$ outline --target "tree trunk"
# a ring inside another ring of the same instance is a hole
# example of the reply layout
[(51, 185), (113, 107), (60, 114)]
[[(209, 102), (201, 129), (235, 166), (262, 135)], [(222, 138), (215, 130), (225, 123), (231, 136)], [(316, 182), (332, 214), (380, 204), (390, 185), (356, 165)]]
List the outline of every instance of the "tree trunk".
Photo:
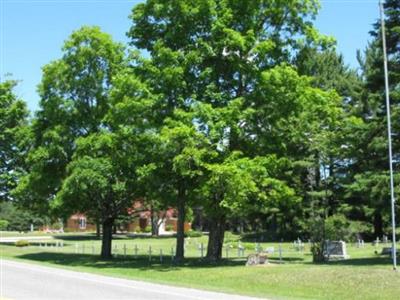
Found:
[(159, 219), (157, 215), (157, 213), (155, 213), (153, 208), (151, 206), (151, 228), (152, 236), (158, 236), (159, 231), (158, 220)]
[(100, 238), (100, 222), (98, 218), (96, 220), (96, 237), (99, 238)]
[(222, 216), (218, 218), (214, 218), (210, 221), (210, 225), (209, 238), (207, 250), (206, 259), (211, 262), (216, 262), (222, 259), (222, 250), (224, 238), (225, 228), (225, 220)]
[(381, 211), (376, 211), (374, 215), (374, 232), (375, 238), (377, 237), (381, 238), (383, 234), (383, 223), (382, 216), (380, 212)]
[(101, 254), (101, 258), (105, 259), (109, 259), (113, 257), (111, 252), (112, 248), (112, 236), (114, 221), (113, 219), (106, 219), (105, 221), (104, 219), (102, 226), (103, 230), (102, 235), (102, 243)]
[(184, 188), (185, 187), (180, 186), (178, 191), (177, 204), (178, 217), (177, 222), (177, 231), (176, 248), (176, 252), (175, 259), (178, 263), (184, 259), (184, 234), (185, 212), (185, 203), (186, 201), (185, 196), (186, 192)]

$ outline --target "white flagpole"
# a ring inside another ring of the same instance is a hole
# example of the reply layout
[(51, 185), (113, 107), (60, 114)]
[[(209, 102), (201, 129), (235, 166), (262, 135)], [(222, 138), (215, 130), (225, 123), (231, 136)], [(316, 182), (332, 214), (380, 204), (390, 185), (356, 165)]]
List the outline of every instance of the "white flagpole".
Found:
[(383, 52), (384, 60), (384, 65), (385, 87), (386, 100), (387, 122), (388, 140), (389, 156), (390, 178), (391, 207), (392, 221), (392, 247), (393, 269), (396, 270), (397, 268), (397, 262), (396, 239), (395, 213), (394, 181), (393, 176), (392, 144), (391, 133), (391, 119), (390, 106), (389, 91), (388, 68), (387, 62), (386, 43), (385, 29), (384, 10), (381, 0), (379, 4), (380, 6), (381, 25), (382, 33)]

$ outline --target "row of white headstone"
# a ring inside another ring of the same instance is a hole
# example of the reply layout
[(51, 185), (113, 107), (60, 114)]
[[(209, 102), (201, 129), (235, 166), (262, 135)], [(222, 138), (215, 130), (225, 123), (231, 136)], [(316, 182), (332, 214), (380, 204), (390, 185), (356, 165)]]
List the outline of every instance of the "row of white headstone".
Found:
[[(136, 244), (133, 248), (128, 248), (125, 243), (121, 249), (117, 244), (113, 247), (113, 255), (116, 256), (122, 255), (121, 256), (125, 257), (131, 253), (137, 259), (140, 249), (142, 254), (145, 249), (145, 254), (149, 256), (149, 261), (155, 256), (160, 256), (160, 261), (162, 261), (164, 256), (170, 256), (172, 260), (176, 252), (173, 246), (168, 254), (164, 253), (162, 249), (157, 250), (150, 246), (146, 248), (142, 249), (141, 250)], [(224, 253), (226, 258), (234, 257), (236, 253), (238, 255), (235, 257), (245, 257), (246, 248), (241, 244), (239, 242), (235, 253), (234, 246), (230, 244), (224, 246)], [(85, 244), (75, 243), (75, 254), (96, 254), (97, 249), (94, 244), (89, 245)], [(256, 243), (254, 250), (257, 253), (263, 253), (272, 255), (276, 252), (274, 247), (268, 247), (263, 249), (259, 243)], [(206, 249), (203, 243), (197, 243), (197, 249), (201, 258), (204, 258)], [(282, 256), (283, 250), (281, 244), (279, 244), (278, 249), (279, 258), (282, 260)], [(57, 243), (53, 247), (63, 247), (63, 243)], [(45, 243), (45, 244), (41, 247), (51, 247)], [(233, 256), (232, 255), (233, 250)]]
[[(133, 248), (129, 249), (125, 243), (122, 248), (118, 248), (118, 244), (114, 246), (112, 251), (114, 256), (121, 256), (125, 257), (131, 253), (133, 254), (134, 258), (137, 258), (141, 249), (136, 245)], [(148, 246), (145, 250), (145, 254), (149, 256), (149, 261), (156, 255), (160, 257), (160, 261), (162, 261), (164, 256), (169, 256), (173, 258), (175, 254), (175, 250), (174, 247), (171, 247), (169, 254), (164, 253), (162, 249), (156, 250), (151, 246)], [(96, 248), (93, 244), (89, 245), (75, 243), (75, 254), (96, 254)], [(197, 248), (199, 252), (200, 257), (204, 258), (206, 250), (203, 243), (199, 243)], [(224, 247), (225, 257), (228, 258), (231, 256), (231, 251), (234, 250), (232, 245), (228, 245)], [(245, 257), (245, 247), (239, 245), (237, 249), (237, 257)], [(256, 252), (262, 251), (262, 248), (256, 246)], [(273, 247), (268, 250), (273, 253)]]

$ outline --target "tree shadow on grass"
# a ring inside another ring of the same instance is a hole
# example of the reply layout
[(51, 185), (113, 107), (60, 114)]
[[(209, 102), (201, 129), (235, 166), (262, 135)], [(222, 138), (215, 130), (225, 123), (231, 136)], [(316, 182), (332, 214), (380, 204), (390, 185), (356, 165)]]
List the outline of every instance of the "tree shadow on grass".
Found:
[(360, 258), (356, 258), (338, 261), (332, 261), (328, 263), (329, 265), (350, 266), (363, 266), (384, 265), (390, 265), (392, 264), (392, 260), (390, 257), (386, 256), (376, 256), (374, 257)]
[(304, 258), (298, 257), (284, 257), (280, 260), (279, 258), (273, 257), (274, 258), (269, 258), (269, 261), (272, 263), (295, 263), (304, 262), (305, 260)]
[(378, 256), (371, 257), (349, 258), (351, 259), (333, 261), (327, 262), (318, 263), (314, 263), (311, 261), (304, 262), (304, 264), (311, 265), (319, 265), (340, 266), (361, 266), (359, 267), (366, 266), (389, 266), (392, 264), (392, 260), (390, 257), (386, 256), (382, 256), (376, 255)]
[(59, 265), (73, 267), (88, 267), (98, 269), (118, 268), (123, 269), (134, 269), (143, 271), (152, 270), (163, 272), (189, 268), (189, 269), (202, 268), (211, 268), (224, 266), (235, 267), (244, 266), (245, 264), (244, 260), (234, 259), (225, 259), (218, 263), (210, 263), (199, 258), (186, 258), (183, 263), (176, 264), (172, 262), (170, 257), (164, 257), (162, 263), (160, 263), (159, 256), (154, 256), (150, 262), (148, 255), (138, 255), (136, 259), (132, 256), (127, 256), (126, 258), (118, 257), (108, 260), (103, 260), (97, 256), (85, 254), (60, 253), (46, 252), (41, 252), (39, 253), (32, 253), (16, 256), (17, 258), (49, 263)]
[[(135, 258), (132, 256), (122, 257), (118, 257), (108, 260), (103, 260), (98, 256), (86, 254), (61, 253), (47, 252), (41, 252), (39, 253), (27, 253), (15, 257), (39, 262), (44, 262), (56, 265), (71, 267), (87, 267), (97, 269), (132, 269), (140, 271), (146, 271), (153, 270), (161, 272), (165, 272), (174, 271), (182, 269), (193, 269), (223, 267), (232, 267), (233, 271), (237, 267), (242, 267), (246, 264), (244, 259), (224, 259), (217, 263), (213, 263), (197, 258), (186, 258), (182, 263), (176, 264), (171, 261), (171, 257), (164, 256), (161, 264), (158, 256), (153, 256), (151, 262), (148, 255), (139, 255)], [(393, 263), (390, 257), (385, 257), (378, 256), (366, 258), (357, 258), (339, 261), (334, 261), (318, 265), (343, 266), (389, 266)], [(300, 263), (306, 265), (317, 265), (309, 261), (305, 262), (300, 258), (283, 258), (282, 262), (274, 258), (269, 261), (277, 264), (282, 263)]]

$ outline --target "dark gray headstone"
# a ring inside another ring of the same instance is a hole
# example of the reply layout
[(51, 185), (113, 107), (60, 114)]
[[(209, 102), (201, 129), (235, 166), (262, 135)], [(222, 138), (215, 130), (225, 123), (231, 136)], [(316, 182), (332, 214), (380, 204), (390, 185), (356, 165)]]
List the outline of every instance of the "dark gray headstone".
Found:
[(329, 260), (334, 260), (347, 259), (350, 257), (347, 253), (346, 244), (344, 241), (326, 241), (324, 247), (324, 256)]

